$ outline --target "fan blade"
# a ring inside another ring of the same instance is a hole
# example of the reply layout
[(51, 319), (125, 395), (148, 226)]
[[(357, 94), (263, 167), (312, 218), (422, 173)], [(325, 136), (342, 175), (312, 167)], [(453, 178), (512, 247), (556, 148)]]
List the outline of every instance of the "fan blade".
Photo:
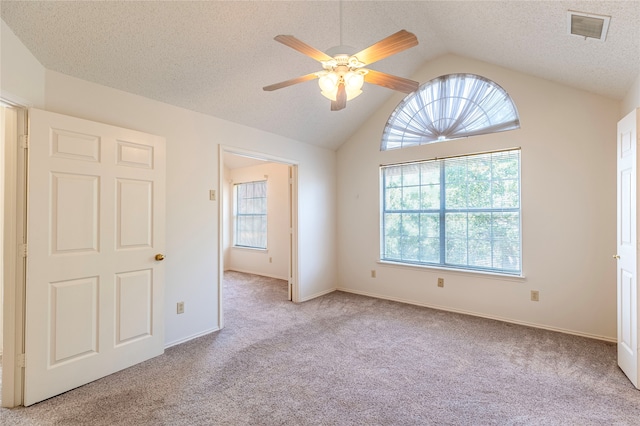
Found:
[(366, 74), (364, 76), (365, 82), (385, 87), (394, 90), (406, 93), (411, 93), (418, 89), (419, 83), (415, 81), (377, 71), (368, 69)]
[(331, 111), (337, 111), (345, 108), (346, 106), (347, 98), (346, 91), (345, 87), (343, 83), (340, 83), (338, 87), (337, 93), (336, 96), (336, 101), (332, 101), (331, 104)]
[(368, 65), (392, 55), (412, 47), (418, 45), (417, 37), (412, 33), (405, 30), (401, 30), (394, 34), (353, 55), (360, 61)]
[(263, 87), (263, 91), (271, 91), (290, 86), (295, 84), (304, 82), (318, 78), (317, 72), (309, 74), (292, 79), (278, 83)]
[(277, 35), (274, 39), (279, 42), (300, 52), (320, 62), (324, 61), (328, 61), (333, 59), (332, 57), (317, 49), (301, 41), (293, 36), (289, 35)]

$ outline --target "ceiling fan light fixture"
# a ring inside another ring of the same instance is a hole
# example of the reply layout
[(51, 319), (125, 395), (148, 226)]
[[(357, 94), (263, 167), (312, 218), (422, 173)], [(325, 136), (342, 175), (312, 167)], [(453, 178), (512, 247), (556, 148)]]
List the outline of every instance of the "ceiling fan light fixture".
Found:
[(321, 91), (321, 94), (326, 98), (330, 100), (335, 101), (337, 96), (337, 88), (336, 90), (330, 91)]
[[(347, 101), (353, 99), (362, 94), (362, 90), (358, 89), (350, 89), (345, 86), (345, 89), (347, 97)], [(332, 101), (336, 101), (337, 97), (338, 87), (337, 85), (332, 91), (321, 91), (321, 94), (328, 99)]]
[(345, 87), (347, 91), (352, 90), (356, 91), (361, 89), (364, 83), (364, 75), (361, 73), (352, 71), (348, 71), (344, 77)]
[(341, 73), (334, 71), (329, 71), (319, 77), (318, 84), (321, 90), (321, 94), (332, 101), (336, 100), (339, 84), (343, 81), (348, 101), (362, 94), (362, 89), (364, 82), (364, 75), (362, 72), (354, 71), (349, 71), (341, 75)]
[(322, 95), (331, 100), (331, 111), (338, 111), (344, 109), (347, 101), (360, 95), (366, 77), (366, 82), (372, 84), (407, 93), (411, 93), (418, 88), (419, 83), (414, 81), (388, 74), (364, 68), (364, 67), (389, 56), (405, 50), (418, 44), (418, 40), (414, 34), (405, 30), (401, 30), (354, 54), (344, 52), (353, 48), (345, 49), (344, 45), (335, 48), (337, 53), (330, 55), (311, 46), (290, 35), (278, 35), (273, 39), (321, 63), (324, 70), (263, 87), (264, 91), (271, 91), (312, 80), (317, 78)]
[(350, 100), (355, 98), (361, 94), (362, 94), (362, 90), (358, 89), (346, 89), (347, 96), (347, 100)]
[(322, 92), (333, 92), (337, 91), (337, 87), (339, 79), (338, 75), (333, 72), (328, 72), (323, 75), (319, 77), (318, 82), (320, 88)]

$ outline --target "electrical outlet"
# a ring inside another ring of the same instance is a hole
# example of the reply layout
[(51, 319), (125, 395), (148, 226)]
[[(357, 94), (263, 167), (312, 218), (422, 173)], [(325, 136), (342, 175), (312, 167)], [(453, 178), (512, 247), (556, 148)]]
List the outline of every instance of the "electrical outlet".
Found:
[(376, 270), (371, 270), (371, 278), (376, 278)]
[(444, 288), (444, 278), (438, 278), (437, 282), (437, 286), (442, 288), (443, 286)]
[(539, 302), (539, 291), (533, 290), (531, 292), (531, 301)]
[(184, 312), (184, 302), (178, 302), (177, 305), (177, 314), (183, 314)]

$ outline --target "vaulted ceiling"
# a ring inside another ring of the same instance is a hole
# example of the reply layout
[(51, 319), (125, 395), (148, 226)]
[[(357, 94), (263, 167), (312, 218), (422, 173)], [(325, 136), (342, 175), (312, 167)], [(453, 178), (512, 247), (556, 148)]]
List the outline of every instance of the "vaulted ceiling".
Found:
[[(349, 102), (344, 110), (331, 113), (329, 101), (321, 96), (316, 82), (308, 82), (270, 92), (262, 91), (264, 86), (320, 70), (318, 62), (274, 41), (277, 34), (290, 34), (323, 52), (337, 45), (348, 45), (360, 50), (401, 29), (415, 33), (420, 45), (372, 64), (371, 69), (409, 78), (428, 61), (446, 53), (452, 53), (484, 61), (621, 100), (640, 72), (640, 1), (314, 1), (117, 1), (113, 2), (13, 1), (4, 0), (0, 3), (2, 18), (40, 62), (48, 69), (312, 144), (336, 149), (377, 109), (394, 93), (390, 90), (366, 84), (363, 95)], [(567, 35), (567, 10), (612, 16), (607, 38), (604, 42)]]

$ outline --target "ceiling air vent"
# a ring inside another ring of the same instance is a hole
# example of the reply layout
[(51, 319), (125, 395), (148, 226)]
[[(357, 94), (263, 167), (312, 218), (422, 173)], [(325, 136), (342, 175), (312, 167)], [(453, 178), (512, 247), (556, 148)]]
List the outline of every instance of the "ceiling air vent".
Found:
[(610, 16), (606, 16), (572, 11), (568, 11), (568, 33), (585, 39), (590, 38), (605, 41), (606, 36), (610, 20)]

